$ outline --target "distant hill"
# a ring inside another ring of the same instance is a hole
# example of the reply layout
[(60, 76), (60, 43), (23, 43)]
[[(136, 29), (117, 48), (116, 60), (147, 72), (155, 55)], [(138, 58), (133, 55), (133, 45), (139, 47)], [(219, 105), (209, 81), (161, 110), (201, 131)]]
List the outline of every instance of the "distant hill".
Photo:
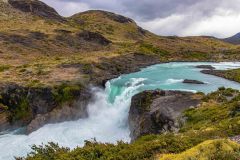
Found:
[(231, 37), (223, 39), (224, 41), (229, 43), (236, 44), (240, 44), (240, 32)]

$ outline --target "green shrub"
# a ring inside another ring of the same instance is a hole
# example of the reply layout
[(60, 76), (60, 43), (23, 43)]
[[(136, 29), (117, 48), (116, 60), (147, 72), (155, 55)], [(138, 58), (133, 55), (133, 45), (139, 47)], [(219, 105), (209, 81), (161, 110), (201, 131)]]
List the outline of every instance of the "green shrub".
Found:
[(79, 96), (80, 92), (82, 88), (83, 87), (79, 84), (69, 84), (71, 85), (65, 84), (61, 84), (63, 85), (57, 86), (53, 89), (53, 94), (56, 102), (61, 103), (67, 102), (73, 100), (78, 96)]
[(8, 65), (0, 65), (0, 72), (3, 72), (9, 69), (11, 67)]
[(157, 54), (161, 56), (167, 56), (169, 53), (166, 51), (154, 46), (155, 45), (145, 43), (141, 43), (140, 45), (140, 49), (139, 51), (143, 53), (152, 54)]
[(10, 113), (9, 117), (8, 117), (10, 122), (13, 123), (16, 121), (20, 120), (24, 122), (28, 122), (31, 119), (32, 115), (32, 111), (27, 98), (23, 98), (20, 102), (16, 108), (11, 110)]
[(4, 105), (5, 104), (0, 103), (0, 111), (7, 111), (8, 110), (8, 106)]

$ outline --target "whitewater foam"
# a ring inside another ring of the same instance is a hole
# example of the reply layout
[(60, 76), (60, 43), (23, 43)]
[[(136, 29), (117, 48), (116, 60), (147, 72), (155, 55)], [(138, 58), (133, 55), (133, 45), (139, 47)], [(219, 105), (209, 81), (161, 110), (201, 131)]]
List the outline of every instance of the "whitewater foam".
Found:
[(165, 84), (169, 85), (172, 84), (179, 83), (183, 82), (183, 79), (167, 79), (165, 83)]
[[(38, 145), (45, 144), (49, 142), (55, 142), (62, 146), (73, 148), (77, 146), (83, 146), (84, 140), (88, 140), (95, 139), (100, 142), (104, 142), (115, 143), (121, 140), (126, 142), (130, 141), (128, 125), (127, 124), (128, 113), (130, 102), (130, 97), (126, 100), (125, 98), (130, 96), (131, 89), (125, 91), (122, 95), (118, 96), (113, 104), (109, 103), (107, 99), (107, 91), (98, 88), (94, 88), (93, 91), (95, 94), (95, 101), (88, 105), (88, 109), (89, 117), (86, 119), (81, 119), (77, 121), (66, 122), (62, 123), (45, 125), (45, 126), (34, 132), (29, 135), (15, 135), (12, 133), (0, 136), (0, 159), (9, 160), (15, 159), (12, 156), (24, 156), (30, 151), (30, 146), (34, 144)], [(123, 95), (125, 94), (129, 96)]]
[[(54, 124), (49, 124), (32, 133), (29, 135), (16, 135), (12, 133), (0, 136), (0, 159), (9, 160), (13, 159), (14, 156), (26, 156), (26, 152), (27, 153), (31, 151), (30, 146), (34, 144), (38, 145), (45, 144), (49, 142), (55, 142), (62, 146), (68, 147), (72, 149), (78, 146), (83, 146), (85, 140), (95, 139), (100, 142), (104, 142), (115, 143), (120, 140), (122, 141), (129, 142), (130, 141), (128, 125), (127, 121), (129, 108), (132, 96), (136, 93), (138, 88), (143, 85), (143, 82), (147, 79), (141, 78), (132, 78), (130, 81), (130, 85), (119, 95), (115, 99), (113, 103), (108, 102), (108, 96), (111, 91), (111, 87), (110, 82), (106, 82), (106, 89), (104, 90), (97, 88), (93, 88), (92, 91), (95, 95), (95, 101), (88, 105), (88, 111), (89, 117), (86, 119), (79, 119), (81, 120)], [(3, 153), (3, 150), (8, 151)]]

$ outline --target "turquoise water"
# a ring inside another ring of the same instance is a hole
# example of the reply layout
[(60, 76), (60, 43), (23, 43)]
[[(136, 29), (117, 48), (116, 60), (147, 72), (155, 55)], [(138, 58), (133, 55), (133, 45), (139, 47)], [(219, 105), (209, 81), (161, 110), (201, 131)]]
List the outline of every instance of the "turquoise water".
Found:
[[(134, 86), (139, 86), (135, 90), (135, 94), (142, 91), (147, 90), (163, 89), (166, 90), (181, 90), (185, 91), (196, 92), (200, 91), (201, 92), (208, 93), (214, 91), (223, 86), (238, 89), (240, 89), (239, 83), (231, 81), (218, 77), (204, 74), (200, 72), (202, 69), (196, 68), (197, 65), (202, 65), (202, 64), (214, 66), (217, 69), (222, 69), (222, 70), (238, 68), (240, 67), (240, 63), (181, 63), (177, 62), (175, 63), (170, 63), (160, 64), (149, 67), (143, 69), (139, 72), (124, 75), (116, 79), (110, 81), (111, 87), (109, 94), (109, 100), (112, 104), (114, 102), (116, 97), (121, 95), (127, 88)], [(207, 84), (185, 84), (181, 82), (185, 79), (199, 80)]]
[[(184, 90), (194, 92), (201, 91), (207, 93), (216, 90), (222, 86), (240, 89), (240, 84), (217, 77), (200, 73), (200, 69), (195, 68), (196, 65), (208, 64), (212, 65), (218, 69), (225, 69), (240, 68), (240, 63), (167, 63), (151, 66), (143, 69), (139, 72), (123, 75), (118, 78), (107, 82), (105, 90), (97, 88), (92, 88), (92, 91), (95, 97), (94, 101), (88, 105), (88, 111), (89, 117), (84, 119), (78, 119), (80, 120), (54, 124), (49, 124), (44, 126), (38, 130), (28, 135), (19, 135), (14, 132), (2, 135), (0, 135), (0, 160), (14, 160), (13, 156), (26, 156), (27, 153), (31, 152), (30, 146), (34, 144), (38, 145), (45, 144), (49, 142), (55, 142), (62, 146), (70, 147), (72, 149), (78, 146), (82, 146), (85, 140), (90, 140), (94, 138), (100, 142), (104, 142), (115, 143), (121, 140), (126, 142), (130, 142), (130, 134), (128, 126), (128, 114), (131, 102), (131, 97), (144, 90), (158, 89)], [(208, 83), (203, 85), (185, 84), (182, 83), (183, 79), (190, 79), (199, 80)]]

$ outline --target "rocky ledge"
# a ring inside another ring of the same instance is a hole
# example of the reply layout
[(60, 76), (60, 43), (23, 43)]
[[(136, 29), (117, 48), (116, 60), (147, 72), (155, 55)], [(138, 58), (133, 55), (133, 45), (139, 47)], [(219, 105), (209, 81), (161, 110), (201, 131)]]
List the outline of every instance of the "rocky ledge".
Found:
[(194, 80), (186, 79), (182, 82), (188, 84), (206, 84), (203, 82), (198, 80)]
[(226, 71), (222, 70), (202, 70), (201, 73), (212, 75), (219, 77), (220, 77), (230, 80), (235, 81), (234, 78), (227, 76), (226, 75)]
[(212, 70), (216, 68), (210, 65), (199, 65), (195, 67), (198, 68), (205, 69), (209, 69)]
[(188, 92), (178, 91), (167, 91), (158, 90), (154, 91), (145, 91), (134, 96), (132, 99), (131, 105), (129, 113), (129, 125), (131, 134), (130, 135), (133, 141), (137, 139), (138, 137), (149, 134), (156, 134), (163, 133), (169, 131), (178, 131), (179, 126), (184, 122), (184, 118), (180, 118), (183, 111), (191, 107), (197, 107), (200, 103), (200, 97), (196, 94)]
[(0, 88), (0, 132), (2, 131), (14, 129), (21, 127), (26, 127), (26, 133), (30, 133), (36, 130), (44, 125), (48, 123), (55, 123), (64, 121), (69, 120), (73, 120), (87, 117), (87, 105), (91, 98), (91, 94), (89, 90), (85, 87), (81, 85), (63, 85), (52, 87), (45, 87), (39, 88), (29, 87), (25, 87), (14, 84), (2, 84)]

